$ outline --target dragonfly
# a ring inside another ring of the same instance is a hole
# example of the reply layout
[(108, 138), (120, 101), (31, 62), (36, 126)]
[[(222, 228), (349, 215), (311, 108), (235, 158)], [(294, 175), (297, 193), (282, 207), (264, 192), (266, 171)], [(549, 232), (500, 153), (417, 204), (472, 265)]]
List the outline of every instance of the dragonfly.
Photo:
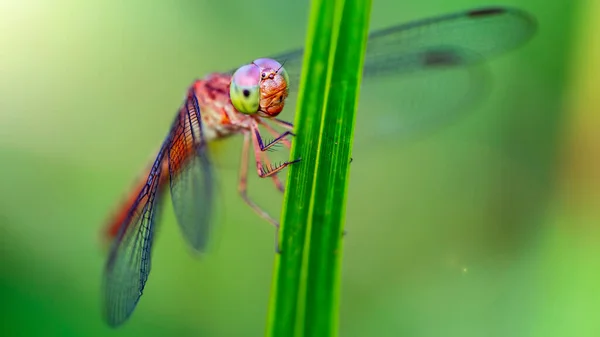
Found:
[[(207, 144), (213, 141), (241, 134), (243, 139), (239, 173), (238, 191), (244, 201), (261, 217), (278, 229), (280, 223), (247, 196), (247, 182), (251, 151), (253, 155), (253, 165), (259, 177), (271, 179), (278, 190), (284, 192), (284, 187), (278, 175), (285, 167), (297, 163), (300, 159), (289, 160), (275, 165), (270, 162), (267, 152), (282, 144), (288, 149), (295, 134), (293, 124), (278, 118), (286, 103), (297, 91), (304, 49), (297, 49), (267, 58), (260, 58), (231, 71), (212, 73), (192, 83), (153, 162), (148, 166), (126, 200), (110, 220), (103, 232), (110, 245), (103, 278), (103, 314), (108, 326), (117, 327), (131, 316), (141, 297), (150, 273), (153, 240), (160, 211), (160, 200), (169, 188), (176, 219), (188, 245), (198, 252), (205, 250), (210, 233), (215, 174)], [(520, 46), (532, 37), (536, 29), (535, 19), (524, 10), (502, 7), (489, 7), (469, 10), (425, 19), (372, 32), (368, 38), (363, 73), (363, 85), (385, 76), (395, 78), (414, 72), (475, 65)], [(264, 138), (259, 126), (270, 134), (271, 140)]]

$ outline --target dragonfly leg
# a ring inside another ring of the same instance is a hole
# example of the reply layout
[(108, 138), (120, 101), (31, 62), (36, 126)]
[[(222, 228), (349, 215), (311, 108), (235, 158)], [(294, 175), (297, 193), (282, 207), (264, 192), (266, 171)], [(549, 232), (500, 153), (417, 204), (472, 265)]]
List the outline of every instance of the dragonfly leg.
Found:
[(244, 137), (240, 171), (239, 178), (238, 191), (242, 197), (242, 198), (259, 216), (264, 219), (271, 223), (276, 229), (275, 238), (276, 242), (275, 247), (277, 253), (280, 253), (279, 242), (278, 240), (279, 236), (279, 222), (272, 218), (268, 213), (263, 210), (248, 197), (247, 192), (248, 163), (249, 155), (250, 139), (250, 135), (245, 132)]
[(278, 137), (265, 146), (263, 142), (257, 127), (254, 127), (252, 131), (252, 135), (255, 146), (254, 147), (257, 170), (258, 175), (262, 178), (269, 177), (275, 174), (291, 164), (298, 162), (300, 159), (295, 160), (291, 161), (286, 161), (276, 166), (268, 165), (270, 166), (263, 166), (261, 160), (261, 153), (267, 150), (271, 146), (275, 143), (281, 141), (286, 135), (293, 134), (289, 131), (284, 132)]
[(279, 119), (277, 118), (271, 118), (269, 120), (278, 125), (291, 131), (293, 130), (293, 124), (290, 123)]
[(286, 131), (280, 134), (274, 139), (265, 145), (263, 142), (262, 138), (257, 128), (254, 128), (254, 133), (261, 151), (263, 151), (263, 152), (268, 150), (273, 146), (280, 142), (286, 143), (288, 140), (284, 138), (289, 135), (295, 136), (295, 134), (290, 131)]
[[(277, 174), (275, 174), (271, 176), (273, 182), (278, 190), (283, 193), (285, 191), (285, 187), (284, 186), (280, 180)], [(261, 152), (263, 161), (265, 162), (267, 167), (272, 167), (272, 166), (268, 157), (265, 152)]]
[[(276, 187), (279, 191), (283, 193), (285, 189), (285, 188), (279, 179), (277, 174), (271, 176)], [(279, 137), (279, 133), (269, 125), (261, 120), (259, 120), (259, 123), (265, 127), (269, 133), (275, 137)], [(265, 152), (261, 152), (262, 156), (264, 162), (266, 163), (267, 167), (272, 167), (268, 157)], [(289, 150), (291, 148), (291, 144), (289, 140), (289, 139), (284, 138), (280, 139)]]
[[(258, 122), (265, 127), (270, 134), (274, 137), (276, 137), (276, 139), (281, 136), (275, 129), (268, 124), (264, 122), (262, 120)], [(291, 144), (290, 140), (286, 138), (282, 138), (281, 141), (289, 150), (291, 148)], [(295, 135), (292, 133), (288, 133), (290, 134), (293, 136)]]

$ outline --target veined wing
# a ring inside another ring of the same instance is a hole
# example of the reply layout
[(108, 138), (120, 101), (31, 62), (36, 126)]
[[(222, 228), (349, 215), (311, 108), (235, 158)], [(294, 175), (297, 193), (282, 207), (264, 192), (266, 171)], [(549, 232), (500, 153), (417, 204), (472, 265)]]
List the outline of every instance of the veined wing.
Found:
[(165, 157), (168, 140), (162, 146), (151, 169), (145, 184), (141, 190), (120, 227), (118, 232), (112, 243), (104, 274), (104, 306), (103, 310), (105, 319), (110, 326), (118, 326), (130, 316), (141, 296), (151, 268), (151, 252), (157, 215), (157, 204), (160, 196), (159, 189), (162, 171), (162, 164)]
[(193, 249), (200, 250), (205, 248), (209, 236), (213, 203), (214, 183), (213, 168), (208, 157), (208, 152), (203, 133), (205, 126), (202, 122), (201, 114), (197, 98), (192, 87), (188, 92), (185, 103), (181, 108), (179, 114), (172, 127), (172, 140), (168, 147), (168, 157), (170, 180), (170, 187), (174, 211), (177, 219), (185, 238)]
[(206, 153), (203, 139), (200, 112), (197, 99), (191, 88), (176, 118), (169, 134), (162, 146), (151, 168), (145, 183), (126, 215), (112, 243), (104, 275), (104, 316), (109, 326), (117, 326), (124, 322), (132, 313), (143, 292), (151, 267), (151, 251), (159, 208), (158, 206), (166, 176), (167, 164), (169, 173), (172, 198), (176, 216), (185, 237), (192, 247), (199, 251), (206, 245), (212, 202), (212, 169)]
[[(368, 38), (363, 75), (365, 79), (386, 75), (386, 76), (403, 74), (442, 67), (463, 66), (477, 63), (516, 48), (531, 38), (535, 32), (537, 26), (533, 17), (526, 12), (513, 8), (491, 7), (455, 13), (415, 21), (372, 32)], [(283, 63), (291, 79), (291, 90), (297, 90), (301, 72), (303, 49), (298, 49), (271, 57)]]

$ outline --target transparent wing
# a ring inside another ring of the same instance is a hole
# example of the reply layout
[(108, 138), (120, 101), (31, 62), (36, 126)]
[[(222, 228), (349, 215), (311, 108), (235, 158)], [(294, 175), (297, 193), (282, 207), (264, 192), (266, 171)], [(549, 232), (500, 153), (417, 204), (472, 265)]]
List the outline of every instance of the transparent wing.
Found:
[[(522, 10), (510, 8), (492, 7), (454, 13), (398, 25), (373, 32), (369, 35), (366, 52), (363, 75), (365, 79), (381, 76), (393, 76), (443, 67), (462, 66), (477, 63), (508, 51), (521, 45), (532, 37), (537, 26), (533, 17)], [(271, 57), (282, 62), (291, 79), (291, 90), (297, 90), (301, 72), (303, 49), (291, 51)]]
[[(423, 129), (446, 124), (469, 109), (486, 95), (490, 79), (488, 70), (482, 62), (519, 46), (532, 37), (536, 29), (536, 21), (527, 13), (517, 9), (496, 7), (465, 11), (416, 21), (391, 27), (371, 33), (368, 40), (364, 66), (362, 93), (373, 100), (360, 103), (357, 121), (357, 134), (360, 138), (361, 130), (368, 130), (368, 133), (389, 134), (396, 136), (411, 135)], [(295, 108), (293, 91), (297, 91), (300, 78), (303, 49), (298, 49), (272, 57), (283, 63), (290, 77), (290, 95), (287, 112)]]
[(172, 199), (177, 219), (186, 239), (194, 249), (200, 250), (207, 242), (212, 203), (213, 181), (212, 168), (203, 142), (200, 110), (193, 89), (189, 89), (185, 103), (180, 110), (173, 124), (168, 137), (162, 146), (151, 168), (146, 181), (123, 221), (113, 241), (104, 274), (104, 316), (109, 326), (118, 326), (130, 316), (141, 296), (149, 274), (151, 265), (151, 248), (159, 211), (158, 203), (166, 184), (166, 172), (168, 166)]
[(112, 243), (104, 274), (104, 318), (110, 326), (118, 326), (130, 316), (141, 296), (151, 268), (151, 251), (157, 215), (157, 203), (160, 196), (160, 191), (162, 168), (162, 164), (166, 151), (167, 141), (161, 148), (150, 171), (146, 182), (128, 213)]
[(207, 244), (210, 228), (213, 203), (214, 185), (213, 168), (209, 159), (207, 148), (203, 135), (203, 127), (199, 105), (194, 91), (190, 88), (185, 103), (181, 108), (178, 116), (173, 127), (173, 139), (168, 148), (168, 157), (170, 180), (170, 187), (173, 205), (177, 219), (186, 240), (196, 250), (203, 250)]

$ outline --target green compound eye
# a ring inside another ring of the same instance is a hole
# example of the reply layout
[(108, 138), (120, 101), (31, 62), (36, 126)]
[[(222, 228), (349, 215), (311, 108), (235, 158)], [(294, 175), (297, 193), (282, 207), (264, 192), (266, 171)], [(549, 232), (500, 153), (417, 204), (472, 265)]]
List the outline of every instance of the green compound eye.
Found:
[(260, 83), (261, 71), (260, 67), (254, 64), (250, 64), (238, 68), (232, 77), (232, 80), (230, 86), (230, 98), (233, 105), (239, 112), (246, 114), (253, 114), (257, 112), (259, 108), (260, 96)]

